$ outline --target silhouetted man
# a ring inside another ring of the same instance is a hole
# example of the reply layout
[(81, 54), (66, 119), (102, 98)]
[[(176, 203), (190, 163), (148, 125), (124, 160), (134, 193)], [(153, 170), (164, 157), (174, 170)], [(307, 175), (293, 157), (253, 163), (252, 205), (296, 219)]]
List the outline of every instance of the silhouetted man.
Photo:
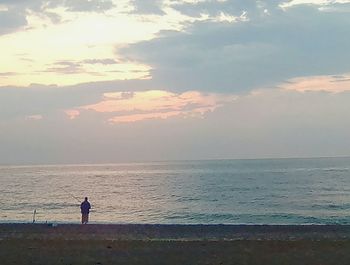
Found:
[(91, 206), (89, 202), (88, 203), (88, 199), (86, 196), (85, 199), (81, 204), (80, 209), (81, 207), (82, 219), (82, 224), (87, 224), (88, 222), (89, 216), (89, 212), (91, 208)]

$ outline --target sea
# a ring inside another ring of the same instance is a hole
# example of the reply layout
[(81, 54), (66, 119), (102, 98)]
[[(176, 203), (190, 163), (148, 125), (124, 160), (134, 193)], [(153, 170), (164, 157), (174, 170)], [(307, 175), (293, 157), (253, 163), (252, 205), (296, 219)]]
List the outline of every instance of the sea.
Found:
[(304, 158), (302, 159), (266, 159), (232, 160), (177, 161), (112, 164), (9, 166), (0, 166), (0, 223), (11, 223), (80, 223), (80, 204), (87, 196), (92, 206), (90, 217), (90, 223), (147, 224), (350, 224), (350, 158)]

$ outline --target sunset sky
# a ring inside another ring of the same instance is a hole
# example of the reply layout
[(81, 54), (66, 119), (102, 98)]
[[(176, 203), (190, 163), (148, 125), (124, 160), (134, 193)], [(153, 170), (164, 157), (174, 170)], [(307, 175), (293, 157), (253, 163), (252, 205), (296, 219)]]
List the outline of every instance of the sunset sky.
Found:
[(350, 0), (153, 0), (0, 0), (0, 164), (93, 163), (163, 160), (338, 156), (350, 156)]

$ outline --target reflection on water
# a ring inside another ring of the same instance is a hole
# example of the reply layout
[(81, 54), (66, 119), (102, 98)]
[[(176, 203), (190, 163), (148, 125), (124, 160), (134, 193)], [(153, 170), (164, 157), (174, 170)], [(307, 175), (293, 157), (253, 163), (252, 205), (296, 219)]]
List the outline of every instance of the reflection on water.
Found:
[(19, 222), (31, 222), (34, 209), (37, 209), (37, 220), (41, 222), (80, 222), (79, 201), (88, 196), (93, 208), (90, 218), (92, 222), (107, 223), (268, 223), (298, 224), (303, 223), (350, 223), (350, 187), (349, 176), (350, 158), (328, 159), (317, 159), (246, 160), (231, 160), (141, 163), (126, 164), (96, 165), (43, 166), (0, 167), (0, 222), (21, 221)]

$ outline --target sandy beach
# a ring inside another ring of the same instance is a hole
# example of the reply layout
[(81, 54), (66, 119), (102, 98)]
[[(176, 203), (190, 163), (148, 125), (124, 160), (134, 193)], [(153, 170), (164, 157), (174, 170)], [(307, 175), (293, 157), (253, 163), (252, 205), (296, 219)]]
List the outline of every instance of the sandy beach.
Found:
[(56, 225), (48, 224), (0, 224), (0, 256), (1, 264), (125, 264), (339, 264), (350, 264), (350, 226), (327, 225), (321, 226), (307, 225), (303, 226), (249, 225), (99, 225), (78, 225), (60, 224)]

